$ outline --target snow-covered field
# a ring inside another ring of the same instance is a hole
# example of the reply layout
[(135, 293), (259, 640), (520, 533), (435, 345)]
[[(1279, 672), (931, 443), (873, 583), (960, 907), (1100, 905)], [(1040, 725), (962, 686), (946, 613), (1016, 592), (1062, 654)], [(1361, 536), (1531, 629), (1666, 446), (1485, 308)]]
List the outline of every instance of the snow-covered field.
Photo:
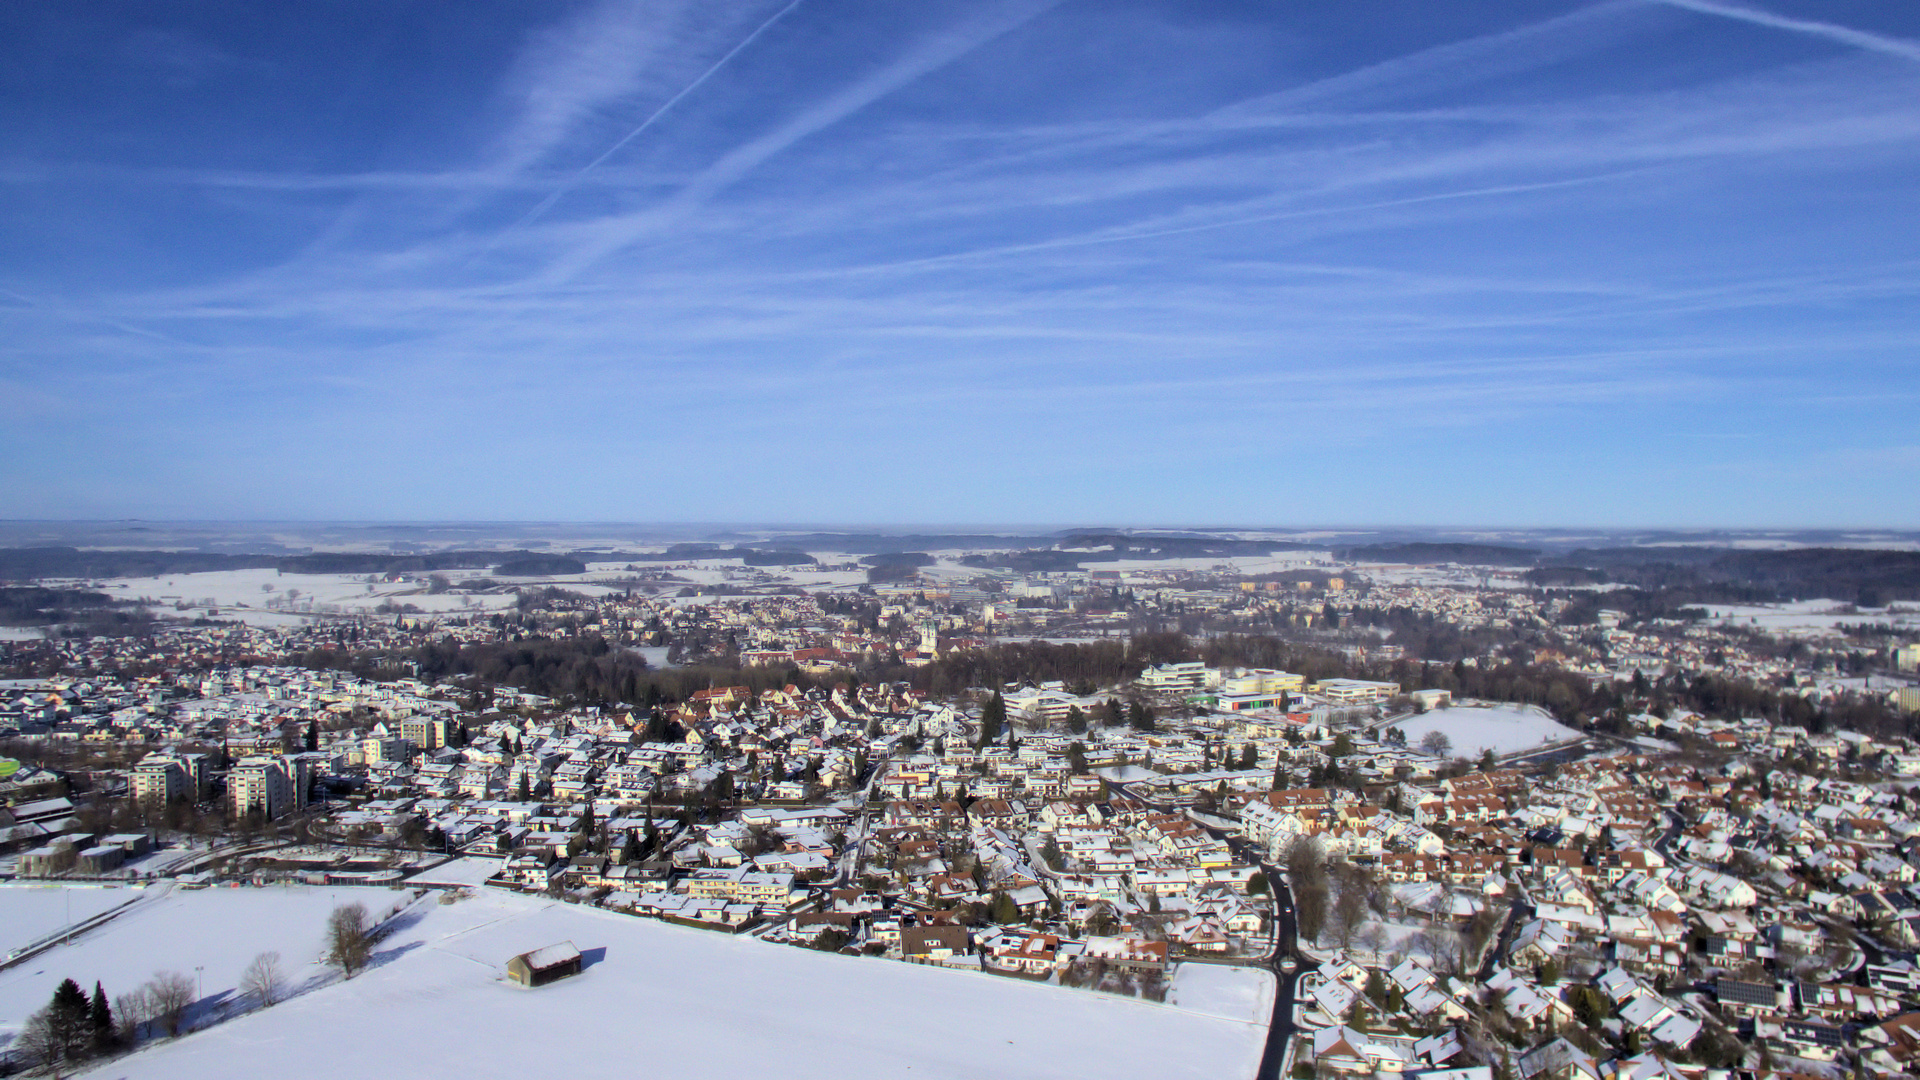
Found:
[(1886, 623), (1899, 627), (1920, 627), (1920, 612), (1911, 604), (1898, 604), (1889, 609), (1860, 609), (1851, 613), (1845, 610), (1849, 606), (1841, 601), (1821, 599), (1770, 605), (1704, 605), (1710, 619), (1724, 624), (1775, 633), (1794, 631), (1833, 631), (1839, 624), (1871, 624)]
[(121, 887), (77, 888), (0, 885), (0, 957), (59, 931), (142, 896), (141, 892)]
[(1356, 936), (1356, 943), (1365, 942), (1358, 947), (1371, 949), (1381, 955), (1415, 955), (1432, 964), (1435, 960), (1421, 943), (1420, 936), (1426, 928), (1415, 924), (1369, 921)]
[(1579, 733), (1558, 723), (1542, 710), (1529, 706), (1461, 706), (1433, 710), (1397, 723), (1392, 727), (1405, 732), (1408, 746), (1418, 748), (1429, 731), (1443, 731), (1451, 741), (1450, 756), (1473, 758), (1490, 748), (1499, 756), (1581, 737)]
[(1294, 551), (1262, 556), (1204, 556), (1157, 559), (1127, 559), (1085, 564), (1089, 569), (1112, 570), (1127, 574), (1147, 573), (1155, 571), (1206, 571), (1221, 566), (1230, 567), (1235, 572), (1251, 575), (1283, 572), (1309, 567), (1325, 570), (1331, 566), (1331, 551)]
[(1265, 969), (1186, 962), (1177, 967), (1167, 1002), (1185, 1010), (1264, 1026), (1271, 1018), (1276, 983), (1273, 974)]
[(477, 888), (500, 871), (504, 859), (470, 856), (455, 859), (414, 875), (409, 879), (408, 884), (448, 885)]
[[(562, 1071), (581, 1080), (647, 1075), (800, 1080), (849, 1077), (1247, 1077), (1257, 1068), (1267, 1027), (1183, 1009), (988, 975), (813, 952), (536, 899), (488, 892), (448, 906), (427, 901), (381, 947), (374, 967), (362, 974), (97, 1069), (97, 1077), (187, 1080), (251, 1073), (265, 1062), (312, 1062), (334, 1075), (469, 1079)], [(505, 980), (503, 965), (515, 954), (570, 940), (589, 960), (583, 976), (525, 991)], [(275, 931), (290, 962), (304, 962), (328, 900), (310, 910), (260, 916), (262, 932)], [(205, 919), (174, 947), (186, 953), (219, 951), (220, 924)], [(144, 971), (145, 959), (116, 969)]]
[[(108, 595), (125, 600), (149, 600), (157, 613), (201, 616), (218, 609), (220, 617), (262, 626), (295, 624), (314, 615), (370, 612), (384, 603), (410, 604), (427, 613), (499, 610), (513, 606), (513, 595), (428, 594), (418, 583), (369, 583), (365, 574), (294, 574), (263, 568), (105, 580), (98, 583)], [(478, 571), (446, 571), (448, 578), (456, 583), (488, 575)]]
[[(678, 580), (665, 583), (672, 588), (691, 584), (698, 587), (732, 584), (748, 585), (763, 579), (778, 584), (797, 586), (811, 591), (855, 588), (867, 581), (865, 569), (845, 570), (827, 570), (818, 565), (748, 567), (740, 557), (719, 559), (701, 559), (682, 562), (621, 562), (589, 563), (587, 574), (556, 579), (555, 584), (574, 591), (595, 592), (589, 583), (633, 578), (635, 573), (664, 572)], [(829, 553), (813, 553), (820, 564), (835, 565), (857, 562), (862, 556)]]
[[(326, 974), (315, 964), (321, 952), (324, 924), (335, 904), (359, 900), (376, 916), (411, 896), (411, 892), (380, 889), (288, 887), (284, 888), (180, 890), (162, 884), (107, 923), (0, 974), (0, 1040), (12, 1037), (32, 1013), (45, 1006), (61, 979), (72, 978), (89, 990), (100, 981), (110, 998), (136, 989), (160, 970), (195, 976), (204, 988), (195, 1012), (215, 1011), (234, 997), (243, 971), (259, 952), (280, 951), (289, 984), (294, 987)], [(76, 918), (82, 894), (92, 896), (107, 890), (75, 889)]]
[(1438, 587), (1447, 586), (1478, 589), (1484, 580), (1498, 586), (1520, 581), (1522, 571), (1510, 568), (1461, 568), (1447, 569), (1436, 566), (1411, 566), (1404, 564), (1358, 563), (1353, 565), (1359, 576), (1381, 586), (1396, 586), (1419, 585)]
[[(420, 581), (370, 582), (366, 574), (298, 574), (265, 568), (88, 581), (119, 600), (146, 600), (157, 614), (202, 618), (217, 610), (219, 618), (260, 626), (298, 625), (316, 617), (370, 613), (385, 604), (416, 607), (423, 614), (481, 613), (511, 608), (517, 600), (512, 593), (427, 592)], [(683, 583), (701, 587), (766, 580), (813, 589), (848, 589), (865, 582), (865, 571), (827, 571), (812, 567), (746, 567), (739, 557), (670, 564), (613, 562), (589, 563), (586, 574), (531, 578), (503, 576), (479, 569), (442, 571), (455, 587), (484, 578), (502, 585), (557, 586), (575, 592), (600, 597), (624, 591), (636, 573), (663, 569)], [(12, 628), (0, 628), (0, 641), (16, 636)], [(18, 637), (40, 636), (38, 629), (17, 630)]]

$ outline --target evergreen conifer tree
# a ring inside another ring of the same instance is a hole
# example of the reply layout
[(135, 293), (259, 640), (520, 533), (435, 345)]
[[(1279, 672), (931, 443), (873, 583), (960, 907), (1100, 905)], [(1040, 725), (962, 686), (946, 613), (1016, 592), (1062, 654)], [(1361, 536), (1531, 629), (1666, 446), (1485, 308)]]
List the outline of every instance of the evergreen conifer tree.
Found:
[(115, 1035), (114, 1021), (111, 1008), (101, 983), (97, 981), (90, 1005), (89, 1015), (91, 1039), (95, 1052), (103, 1052), (112, 1047)]
[(42, 1028), (34, 1041), (41, 1044), (38, 1048), (49, 1062), (59, 1062), (84, 1057), (91, 1047), (93, 1036), (90, 1000), (78, 983), (69, 978), (58, 985), (47, 1008), (34, 1022)]
[(983, 709), (977, 748), (984, 748), (996, 742), (1001, 734), (1006, 718), (1006, 708), (1003, 696), (997, 690)]

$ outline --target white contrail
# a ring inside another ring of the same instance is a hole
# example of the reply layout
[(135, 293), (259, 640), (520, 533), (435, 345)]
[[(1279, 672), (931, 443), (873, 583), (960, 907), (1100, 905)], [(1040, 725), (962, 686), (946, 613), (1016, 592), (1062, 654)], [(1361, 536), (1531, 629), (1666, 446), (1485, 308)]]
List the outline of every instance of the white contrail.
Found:
[(1920, 43), (1858, 30), (1836, 24), (1781, 16), (1768, 12), (1706, 0), (1655, 0), (1661, 3), (1699, 13), (1716, 15), (1772, 28), (1801, 32), (1864, 49), (1920, 62)]
[(679, 102), (697, 89), (783, 17), (799, 6), (802, 0), (792, 0), (750, 33), (704, 72), (660, 106), (640, 124), (559, 186), (509, 229), (509, 233), (529, 224), (552, 206), (582, 178), (648, 129)]
[(550, 267), (544, 278), (549, 286), (563, 282), (588, 265), (635, 241), (643, 232), (692, 209), (796, 143), (861, 111), (872, 103), (937, 70), (1058, 5), (1063, 0), (1019, 0), (1002, 6), (992, 17), (975, 20), (954, 32), (928, 39), (902, 57), (810, 107), (781, 126), (722, 155), (662, 206), (622, 217), (602, 219), (590, 240)]
[(184, 344), (179, 339), (154, 331), (128, 324), (109, 317), (75, 311), (64, 307), (54, 307), (13, 290), (0, 287), (0, 296), (9, 297), (30, 308), (79, 324), (95, 323), (129, 334), (146, 337), (174, 344)]

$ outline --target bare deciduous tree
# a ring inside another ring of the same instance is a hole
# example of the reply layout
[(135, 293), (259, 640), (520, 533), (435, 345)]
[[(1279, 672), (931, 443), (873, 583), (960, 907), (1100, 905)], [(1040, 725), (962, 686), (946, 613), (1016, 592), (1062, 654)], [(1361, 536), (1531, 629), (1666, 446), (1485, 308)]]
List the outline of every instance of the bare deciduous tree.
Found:
[(338, 905), (330, 914), (327, 926), (327, 948), (325, 958), (328, 963), (340, 969), (344, 977), (350, 978), (366, 965), (371, 951), (371, 926), (367, 910), (361, 903)]
[(1333, 905), (1332, 916), (1332, 928), (1343, 949), (1351, 947), (1355, 936), (1368, 920), (1370, 908), (1370, 893), (1373, 887), (1371, 876), (1362, 869), (1341, 861), (1337, 875), (1338, 893)]
[(61, 1040), (56, 1030), (56, 1024), (51, 1007), (35, 1012), (28, 1020), (13, 1043), (13, 1052), (28, 1062), (51, 1065), (61, 1059)]
[(1324, 861), (1324, 851), (1317, 840), (1303, 834), (1295, 836), (1286, 848), (1285, 859), (1294, 903), (1299, 936), (1310, 944), (1317, 940), (1324, 926), (1328, 904), (1328, 879)]
[(259, 1007), (272, 1006), (279, 998), (283, 980), (281, 958), (279, 952), (267, 951), (257, 955), (243, 974), (239, 989), (242, 994), (253, 999)]
[(195, 985), (192, 978), (176, 972), (159, 972), (152, 977), (143, 989), (149, 1003), (151, 1019), (164, 1027), (170, 1036), (178, 1036), (181, 1032), (186, 1013), (195, 998)]
[(129, 1046), (135, 1044), (144, 1032), (144, 1027), (152, 1017), (152, 1005), (147, 989), (143, 987), (114, 998), (113, 1014), (119, 1026), (122, 1041)]
[(1450, 754), (1452, 747), (1450, 737), (1443, 731), (1434, 729), (1427, 732), (1423, 737), (1420, 743), (1420, 748), (1427, 753), (1436, 757), (1446, 757)]

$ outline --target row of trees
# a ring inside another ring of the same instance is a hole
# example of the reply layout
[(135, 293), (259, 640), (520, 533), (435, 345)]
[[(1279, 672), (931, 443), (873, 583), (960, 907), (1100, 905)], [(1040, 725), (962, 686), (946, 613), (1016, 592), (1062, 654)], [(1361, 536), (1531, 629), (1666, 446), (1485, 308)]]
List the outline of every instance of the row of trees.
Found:
[[(695, 692), (716, 685), (745, 685), (756, 694), (792, 683), (805, 687), (815, 686), (815, 680), (797, 669), (694, 666), (656, 670), (638, 653), (612, 645), (600, 635), (580, 637), (532, 638), (520, 641), (461, 645), (433, 644), (412, 650), (400, 657), (417, 663), (421, 677), (438, 679), (469, 677), (485, 683), (512, 686), (558, 700), (595, 705), (628, 704), (646, 707), (685, 700)], [(303, 654), (297, 662), (314, 670), (347, 670), (367, 678), (400, 677), (403, 669), (390, 666), (393, 658), (324, 648)]]
[(172, 1037), (181, 1034), (196, 996), (193, 979), (179, 972), (159, 972), (137, 989), (118, 997), (110, 1004), (102, 984), (97, 981), (91, 997), (71, 978), (61, 981), (48, 1005), (30, 1017), (15, 1043), (21, 1056), (34, 1063), (56, 1068), (106, 1055), (135, 1043), (156, 1029)]
[(1382, 906), (1378, 880), (1365, 868), (1339, 858), (1329, 860), (1317, 838), (1299, 834), (1289, 844), (1283, 854), (1295, 907), (1296, 926), (1303, 941), (1314, 942), (1329, 932), (1342, 948), (1349, 948), (1372, 914)]
[(113, 1013), (102, 986), (97, 982), (91, 999), (76, 981), (70, 978), (62, 981), (56, 989), (49, 1004), (31, 1017), (18, 1037), (19, 1051), (30, 1061), (51, 1066), (82, 1061), (110, 1052), (120, 1044), (121, 1033), (115, 1026)]
[[(1541, 705), (1569, 723), (1618, 724), (1629, 711), (1687, 709), (1711, 716), (1764, 716), (1817, 731), (1840, 726), (1879, 734), (1906, 733), (1908, 721), (1882, 702), (1855, 696), (1823, 707), (1796, 693), (1713, 674), (1615, 684), (1551, 666), (1512, 660), (1474, 665), (1405, 659), (1387, 665), (1355, 662), (1325, 649), (1263, 635), (1222, 635), (1198, 644), (1180, 633), (1159, 633), (1079, 644), (1019, 642), (954, 653), (917, 669), (882, 661), (863, 666), (856, 675), (869, 681), (905, 682), (938, 697), (974, 687), (1059, 680), (1081, 693), (1135, 678), (1147, 665), (1199, 659), (1213, 666), (1272, 667), (1303, 674), (1309, 681), (1340, 677), (1391, 679), (1406, 689), (1446, 689), (1458, 696)], [(640, 655), (593, 636), (457, 646), (432, 645), (407, 653), (425, 678), (465, 676), (571, 701), (648, 707), (682, 700), (713, 685), (746, 685), (756, 693), (790, 683), (811, 687), (818, 681), (793, 668), (695, 667), (652, 671)], [(351, 670), (371, 678), (401, 674), (369, 654), (320, 649), (303, 657), (307, 666)], [(1135, 701), (1121, 723), (1151, 730), (1152, 714)], [(1118, 722), (1111, 715), (1080, 717), (1079, 723)], [(1480, 642), (1463, 649), (1478, 656)]]
[[(157, 972), (142, 986), (109, 1002), (103, 985), (97, 982), (90, 997), (73, 978), (61, 981), (48, 1005), (30, 1017), (14, 1044), (20, 1056), (34, 1064), (53, 1068), (87, 1061), (135, 1044), (156, 1032), (175, 1038), (184, 1031), (197, 996), (194, 979), (180, 972)], [(355, 903), (337, 906), (328, 919), (325, 960), (349, 978), (367, 966), (375, 938), (365, 905)], [(279, 952), (260, 952), (243, 972), (238, 989), (242, 1000), (263, 1008), (277, 1003), (285, 993), (285, 969)]]

